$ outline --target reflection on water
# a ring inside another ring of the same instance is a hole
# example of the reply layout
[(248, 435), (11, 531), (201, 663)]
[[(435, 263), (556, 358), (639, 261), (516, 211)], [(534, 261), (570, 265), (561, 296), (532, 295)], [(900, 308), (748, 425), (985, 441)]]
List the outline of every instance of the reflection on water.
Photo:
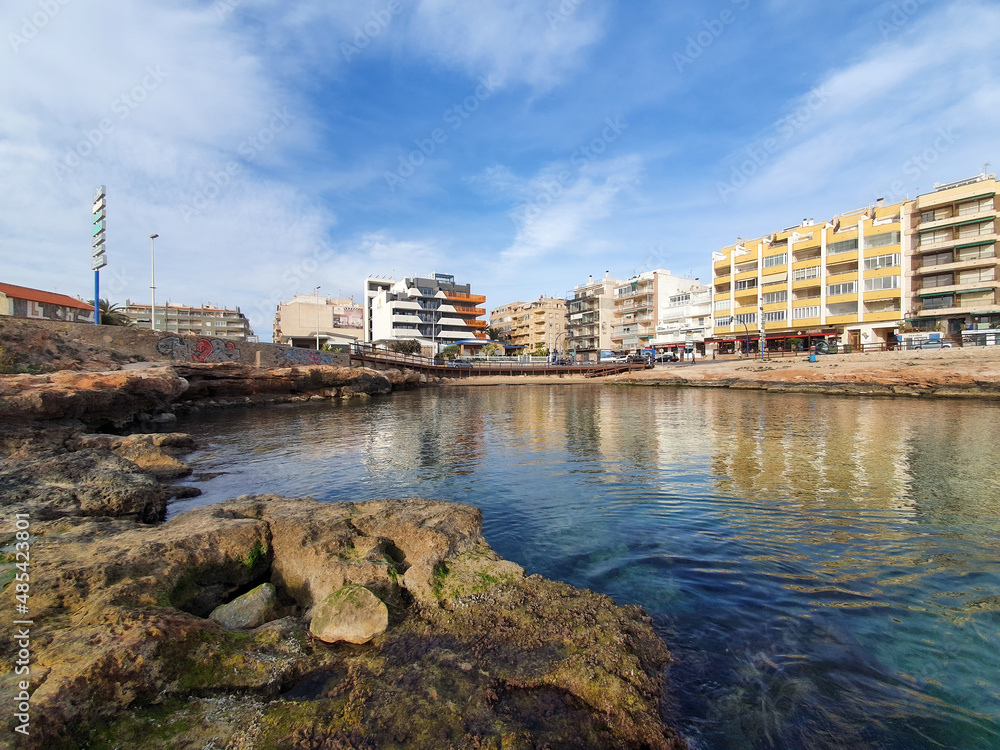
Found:
[(190, 420), (183, 426), (211, 445), (194, 457), (201, 498), (176, 504), (172, 511), (249, 492), (275, 492), (333, 501), (420, 496), (478, 504), (483, 510), (486, 537), (498, 552), (535, 572), (645, 606), (678, 659), (670, 672), (678, 693), (664, 711), (681, 725), (695, 748), (997, 748), (1000, 740), (1000, 480), (993, 457), (1000, 440), (1000, 408), (989, 403), (846, 399), (750, 392), (585, 386), (522, 386), (426, 390), (363, 403), (309, 405), (214, 414)]

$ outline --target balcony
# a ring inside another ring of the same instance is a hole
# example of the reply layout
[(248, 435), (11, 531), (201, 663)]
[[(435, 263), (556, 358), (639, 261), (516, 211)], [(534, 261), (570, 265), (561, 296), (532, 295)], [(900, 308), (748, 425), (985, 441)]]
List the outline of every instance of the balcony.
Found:
[(927, 231), (932, 229), (948, 227), (960, 223), (976, 221), (983, 221), (995, 217), (996, 211), (992, 209), (963, 215), (954, 214), (951, 216), (926, 222), (920, 221), (917, 226), (920, 231)]
[(922, 292), (925, 293), (932, 291), (936, 293), (946, 294), (947, 293), (958, 294), (979, 291), (994, 290), (1000, 287), (1000, 281), (993, 279), (988, 280), (979, 280), (968, 282), (953, 284), (935, 286), (921, 287), (914, 290), (914, 294), (919, 296)]
[(921, 254), (937, 250), (952, 248), (959, 245), (979, 244), (980, 243), (985, 244), (997, 240), (997, 233), (994, 231), (988, 233), (963, 237), (955, 237), (930, 243), (924, 243), (918, 244), (914, 251), (915, 254)]
[(943, 273), (964, 270), (986, 267), (997, 265), (997, 257), (993, 254), (990, 255), (958, 260), (949, 263), (929, 264), (922, 264), (913, 269), (913, 274), (917, 276), (931, 274)]
[(486, 301), (486, 297), (481, 295), (475, 295), (457, 292), (444, 292), (446, 298), (450, 300), (459, 300), (479, 304), (484, 304)]

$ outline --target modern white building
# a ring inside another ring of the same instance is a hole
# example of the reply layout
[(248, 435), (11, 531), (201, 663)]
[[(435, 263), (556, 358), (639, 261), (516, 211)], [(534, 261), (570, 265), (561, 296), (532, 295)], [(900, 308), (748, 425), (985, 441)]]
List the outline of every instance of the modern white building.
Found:
[(487, 321), (479, 318), (487, 314), (485, 308), (478, 306), (486, 303), (486, 296), (472, 294), (470, 284), (456, 284), (453, 275), (434, 273), (425, 277), (415, 276), (398, 281), (370, 276), (365, 282), (364, 330), (366, 342), (380, 344), (408, 340), (418, 341), (425, 349), (435, 353), (445, 346), (469, 339), (486, 339)]
[(676, 292), (666, 297), (666, 304), (660, 308), (656, 325), (656, 333), (651, 345), (658, 349), (676, 350), (683, 349), (704, 353), (706, 339), (711, 337), (713, 329), (712, 306), (712, 291), (710, 286), (701, 284), (696, 281), (689, 289)]
[(634, 276), (614, 288), (614, 324), (611, 335), (612, 345), (616, 350), (629, 351), (654, 347), (675, 349), (687, 346), (703, 350), (706, 326), (711, 328), (711, 289), (696, 279), (676, 276), (666, 269), (656, 269)]

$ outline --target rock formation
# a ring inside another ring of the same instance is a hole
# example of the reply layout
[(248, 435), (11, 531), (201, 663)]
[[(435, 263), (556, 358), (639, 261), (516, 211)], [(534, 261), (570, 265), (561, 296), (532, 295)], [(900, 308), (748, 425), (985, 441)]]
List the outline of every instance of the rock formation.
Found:
[[(640, 608), (616, 606), (609, 598), (524, 574), (518, 567), (498, 558), (481, 537), (481, 514), (474, 507), (419, 499), (336, 504), (269, 496), (249, 496), (188, 512), (159, 527), (143, 527), (132, 520), (73, 517), (33, 524), (31, 710), (33, 747), (131, 747), (419, 748), (476, 747), (682, 748), (685, 743), (659, 719), (663, 668), (670, 657)], [(363, 587), (386, 608), (388, 629), (364, 645), (328, 644), (310, 637), (309, 626), (327, 597), (347, 587)], [(270, 621), (251, 630), (229, 630), (207, 615), (265, 582), (274, 586), (276, 598)], [(12, 624), (0, 620), (0, 664), (14, 664)], [(0, 673), (4, 694), (13, 694), (15, 674)], [(10, 586), (2, 595), (8, 608), (13, 606)]]

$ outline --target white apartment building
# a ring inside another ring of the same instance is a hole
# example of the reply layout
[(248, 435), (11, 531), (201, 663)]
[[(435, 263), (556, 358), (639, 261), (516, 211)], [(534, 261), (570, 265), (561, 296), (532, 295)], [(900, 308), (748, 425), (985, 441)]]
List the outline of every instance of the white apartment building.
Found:
[(615, 322), (615, 289), (624, 283), (622, 280), (612, 279), (607, 271), (603, 279), (596, 281), (590, 276), (587, 283), (576, 287), (566, 295), (566, 302), (568, 310), (567, 333), (567, 350), (574, 352), (577, 358), (586, 361), (595, 361), (599, 359), (601, 350), (612, 350), (612, 332)]
[(712, 305), (712, 291), (710, 286), (701, 284), (696, 283), (688, 290), (679, 291), (667, 297), (665, 306), (659, 310), (655, 337), (652, 342), (652, 346), (658, 349), (677, 350), (689, 350), (705, 353), (705, 340), (710, 338), (713, 330)]
[(488, 321), (479, 319), (487, 311), (479, 306), (486, 302), (485, 296), (472, 294), (470, 284), (457, 284), (452, 275), (435, 273), (422, 277), (408, 277), (400, 281), (375, 277), (367, 278), (365, 284), (364, 328), (366, 342), (380, 344), (396, 341), (415, 340), (430, 351), (437, 352), (444, 346), (472, 338), (485, 339)]
[(668, 348), (700, 343), (699, 350), (703, 350), (706, 326), (711, 327), (711, 293), (709, 287), (701, 284), (699, 280), (676, 276), (666, 269), (655, 269), (635, 276), (614, 288), (614, 323), (611, 335), (612, 348), (621, 351), (629, 351), (657, 346)]

